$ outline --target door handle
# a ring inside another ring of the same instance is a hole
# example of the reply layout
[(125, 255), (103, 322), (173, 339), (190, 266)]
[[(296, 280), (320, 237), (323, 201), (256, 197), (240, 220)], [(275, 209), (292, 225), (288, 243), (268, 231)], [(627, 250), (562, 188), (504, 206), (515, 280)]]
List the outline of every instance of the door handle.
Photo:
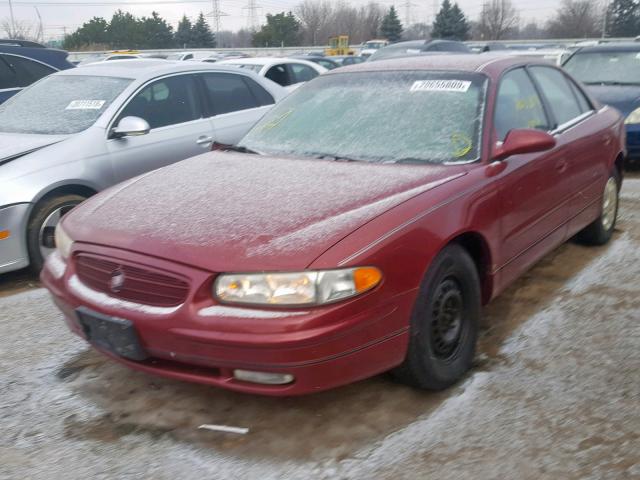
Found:
[(568, 162), (564, 159), (560, 159), (556, 164), (556, 169), (559, 173), (563, 173), (567, 170), (568, 164)]
[(197, 144), (200, 145), (204, 145), (213, 143), (213, 139), (212, 137), (200, 136), (196, 141)]

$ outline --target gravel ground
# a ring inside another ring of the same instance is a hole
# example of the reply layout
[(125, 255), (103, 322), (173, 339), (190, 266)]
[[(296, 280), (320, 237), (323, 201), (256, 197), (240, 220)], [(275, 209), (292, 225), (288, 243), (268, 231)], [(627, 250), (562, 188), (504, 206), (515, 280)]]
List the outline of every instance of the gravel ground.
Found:
[[(202, 479), (332, 479), (336, 478), (381, 479), (640, 479), (640, 183), (640, 179), (629, 179), (624, 186), (618, 233), (607, 247), (589, 248), (569, 243), (550, 255), (485, 310), (485, 324), (475, 368), (459, 386), (438, 394), (415, 391), (382, 376), (322, 394), (294, 399), (263, 398), (151, 377), (112, 363), (67, 331), (45, 290), (32, 287), (37, 282), (23, 272), (0, 278), (0, 478), (5, 479)], [(250, 428), (247, 435), (198, 430), (200, 424), (221, 424)]]

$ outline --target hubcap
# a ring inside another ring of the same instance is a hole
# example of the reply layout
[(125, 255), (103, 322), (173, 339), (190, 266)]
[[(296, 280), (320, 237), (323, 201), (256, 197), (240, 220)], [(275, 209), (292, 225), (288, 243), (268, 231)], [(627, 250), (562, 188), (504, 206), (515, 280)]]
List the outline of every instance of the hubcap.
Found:
[(442, 359), (447, 359), (454, 355), (460, 343), (462, 331), (464, 303), (462, 292), (457, 282), (453, 279), (445, 279), (436, 289), (432, 312), (431, 335), (432, 350), (436, 357)]
[(607, 231), (611, 229), (614, 225), (616, 216), (618, 199), (617, 190), (617, 181), (613, 178), (609, 178), (606, 184), (603, 197), (602, 216), (602, 226)]
[(46, 218), (41, 227), (39, 233), (39, 250), (44, 261), (55, 249), (55, 229), (61, 218), (69, 211), (77, 205), (73, 204), (71, 205), (65, 205), (55, 210)]

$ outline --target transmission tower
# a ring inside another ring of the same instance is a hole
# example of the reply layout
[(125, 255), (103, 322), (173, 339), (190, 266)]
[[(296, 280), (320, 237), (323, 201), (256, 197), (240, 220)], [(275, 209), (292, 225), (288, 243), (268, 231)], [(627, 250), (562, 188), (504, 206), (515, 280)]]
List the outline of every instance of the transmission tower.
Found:
[(412, 16), (411, 13), (412, 7), (417, 5), (408, 0), (404, 0), (406, 1), (402, 4), (405, 10), (405, 26), (407, 27), (411, 25)]
[(205, 16), (213, 18), (213, 28), (215, 32), (216, 36), (216, 41), (219, 41), (219, 35), (221, 24), (221, 17), (229, 15), (221, 11), (220, 8), (220, 4), (219, 0), (212, 0), (212, 12)]
[(242, 8), (248, 10), (247, 15), (247, 26), (249, 30), (254, 31), (258, 30), (258, 11), (261, 7), (256, 4), (256, 0), (248, 0), (248, 5)]

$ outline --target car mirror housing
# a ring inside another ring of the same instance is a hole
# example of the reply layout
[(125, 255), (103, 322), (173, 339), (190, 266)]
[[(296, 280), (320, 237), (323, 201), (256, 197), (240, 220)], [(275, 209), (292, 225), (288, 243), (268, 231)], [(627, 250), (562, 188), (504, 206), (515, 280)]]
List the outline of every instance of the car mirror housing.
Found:
[(121, 138), (131, 136), (140, 136), (148, 134), (150, 130), (150, 126), (147, 121), (139, 117), (132, 116), (122, 117), (117, 126), (112, 129), (111, 138)]
[(548, 133), (543, 131), (532, 129), (514, 129), (509, 132), (503, 142), (498, 144), (494, 152), (493, 159), (499, 161), (503, 160), (513, 155), (542, 152), (552, 149), (556, 146), (556, 139)]

